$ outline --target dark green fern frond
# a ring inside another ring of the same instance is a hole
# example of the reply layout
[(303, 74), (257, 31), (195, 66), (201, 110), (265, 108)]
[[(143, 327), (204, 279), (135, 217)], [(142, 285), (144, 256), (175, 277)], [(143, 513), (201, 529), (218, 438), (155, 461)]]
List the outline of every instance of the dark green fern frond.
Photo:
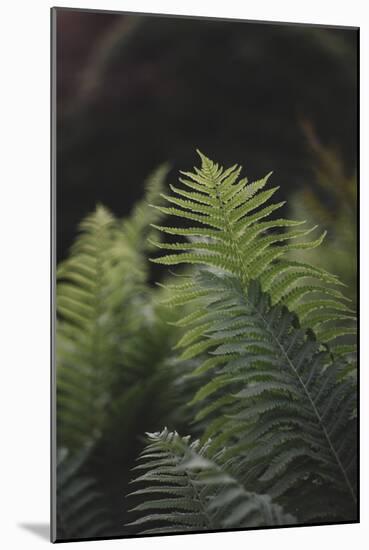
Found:
[[(333, 356), (327, 345), (319, 342), (312, 331), (303, 329), (296, 314), (281, 305), (272, 306), (269, 295), (262, 292), (258, 283), (251, 281), (246, 294), (236, 276), (202, 271), (193, 281), (202, 296), (194, 301), (194, 308), (201, 313), (179, 344), (184, 349), (182, 357), (207, 355), (193, 375), (200, 375), (207, 371), (213, 372), (213, 378), (197, 392), (190, 405), (200, 406), (195, 420), (208, 423), (202, 441), (212, 438), (210, 449), (214, 454), (225, 446), (227, 460), (236, 461), (238, 470), (242, 470), (243, 480), (248, 487), (280, 497), (295, 487), (302, 488), (315, 504), (311, 519), (325, 515), (342, 518), (354, 517), (356, 508), (356, 388), (352, 375), (352, 366), (346, 361)], [(332, 498), (328, 509), (324, 500), (320, 508), (318, 495), (328, 490)], [(287, 508), (299, 517), (295, 509)]]
[(144, 488), (137, 490), (129, 496), (144, 499), (130, 511), (141, 514), (139, 518), (128, 525), (132, 527), (152, 525), (150, 529), (145, 529), (140, 533), (147, 534), (222, 529), (255, 527), (260, 526), (288, 525), (296, 522), (291, 515), (285, 514), (280, 506), (274, 504), (268, 496), (247, 492), (236, 479), (221, 469), (213, 460), (209, 460), (206, 456), (207, 445), (201, 445), (199, 441), (190, 442), (190, 437), (181, 437), (175, 432), (165, 429), (160, 433), (148, 434), (149, 443), (139, 458), (140, 463), (135, 469), (144, 472), (135, 479), (133, 483), (145, 483)]
[(325, 233), (309, 241), (301, 240), (316, 228), (300, 229), (301, 222), (281, 218), (266, 220), (285, 203), (267, 204), (279, 188), (266, 189), (270, 174), (255, 182), (249, 184), (246, 178), (238, 180), (241, 168), (236, 165), (226, 169), (213, 162), (199, 152), (201, 159), (201, 169), (195, 168), (194, 172), (182, 172), (183, 176), (180, 180), (182, 187), (171, 187), (173, 195), (162, 195), (171, 206), (166, 207), (160, 206), (154, 207), (161, 213), (190, 222), (191, 227), (154, 226), (165, 234), (186, 237), (185, 241), (162, 243), (157, 241), (156, 247), (173, 252), (151, 260), (164, 265), (194, 264), (222, 270), (236, 276), (245, 289), (252, 279), (260, 279), (263, 290), (268, 291), (274, 303), (288, 303), (291, 310), (297, 311), (299, 307), (304, 307), (304, 298), (307, 293), (316, 293), (314, 306), (302, 316), (302, 324), (313, 329), (322, 341), (330, 341), (354, 332), (351, 312), (342, 305), (344, 297), (337, 287), (341, 284), (337, 277), (322, 269), (288, 259), (291, 250), (316, 248), (323, 241)]

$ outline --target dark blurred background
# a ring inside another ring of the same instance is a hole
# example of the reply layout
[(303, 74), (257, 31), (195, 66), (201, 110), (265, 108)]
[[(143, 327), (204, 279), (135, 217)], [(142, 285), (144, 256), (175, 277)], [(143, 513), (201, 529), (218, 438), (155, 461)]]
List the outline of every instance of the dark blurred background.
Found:
[(338, 151), (345, 171), (351, 175), (356, 169), (357, 99), (357, 31), (350, 29), (155, 16), (131, 15), (57, 9), (57, 261), (65, 257), (76, 233), (78, 222), (101, 201), (117, 215), (126, 215), (142, 192), (143, 182), (150, 172), (162, 162), (170, 161), (172, 168), (169, 178), (175, 181), (177, 169), (190, 169), (196, 161), (194, 151), (196, 147), (222, 164), (241, 163), (250, 179), (274, 170), (273, 185), (282, 185), (283, 199), (312, 181), (311, 161), (301, 123), (309, 121), (321, 142), (332, 146)]

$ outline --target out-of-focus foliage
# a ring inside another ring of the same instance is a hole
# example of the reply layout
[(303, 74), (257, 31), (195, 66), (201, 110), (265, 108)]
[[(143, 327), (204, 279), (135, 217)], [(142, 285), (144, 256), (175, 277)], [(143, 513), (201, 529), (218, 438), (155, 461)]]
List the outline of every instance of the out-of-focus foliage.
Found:
[[(178, 396), (185, 392), (172, 357), (172, 349), (180, 331), (174, 323), (176, 317), (160, 304), (164, 291), (160, 288), (152, 288), (149, 283), (148, 255), (151, 247), (148, 240), (158, 233), (149, 224), (158, 221), (161, 215), (147, 204), (157, 199), (168, 169), (162, 166), (149, 180), (144, 200), (136, 205), (130, 217), (122, 221), (116, 218), (105, 207), (99, 206), (81, 222), (79, 236), (72, 247), (70, 255), (57, 269), (57, 326), (56, 345), (57, 383), (57, 434), (58, 446), (65, 449), (73, 459), (85, 449), (90, 448), (82, 470), (93, 477), (102, 489), (103, 498), (111, 523), (107, 534), (121, 534), (122, 496), (131, 464), (141, 447), (140, 438), (149, 425), (153, 430), (164, 422), (171, 426), (174, 418), (177, 425), (185, 422), (185, 415), (181, 417)], [(78, 536), (87, 537), (97, 534), (85, 523)], [(122, 470), (119, 484), (116, 475), (122, 464), (126, 464), (126, 471)], [(58, 476), (63, 476), (62, 462)], [(63, 528), (64, 535), (71, 532)]]
[(323, 228), (327, 231), (327, 238), (319, 250), (301, 250), (292, 252), (294, 257), (314, 264), (318, 263), (324, 268), (338, 275), (347, 286), (347, 294), (351, 299), (355, 309), (356, 301), (357, 255), (357, 244), (356, 240), (357, 230), (357, 179), (356, 174), (348, 174), (338, 153), (335, 149), (324, 145), (320, 142), (312, 126), (304, 120), (303, 129), (312, 158), (313, 168), (313, 177), (310, 185), (304, 187), (292, 195), (289, 202), (291, 215), (300, 219), (307, 219)]
[[(157, 219), (157, 214), (148, 207), (145, 202), (136, 206), (130, 218), (122, 222), (118, 220), (104, 207), (100, 206), (80, 224), (81, 233), (72, 248), (70, 257), (59, 266), (57, 274), (57, 312), (58, 316), (57, 343), (59, 429), (58, 434), (60, 441), (70, 449), (98, 441), (111, 421), (116, 411), (117, 401), (110, 398), (125, 387), (124, 397), (119, 395), (119, 407), (132, 409), (135, 402), (141, 406), (145, 400), (135, 400), (135, 394), (153, 391), (157, 377), (165, 376), (166, 370), (161, 367), (161, 358), (166, 356), (167, 348), (156, 349), (157, 336), (155, 332), (161, 329), (165, 331), (169, 345), (170, 340), (169, 329), (165, 323), (161, 323), (155, 308), (153, 292), (147, 283), (148, 269), (147, 255), (149, 248), (147, 237), (153, 233), (149, 224)], [(148, 198), (159, 193), (166, 170), (161, 169), (150, 182), (147, 192)], [(132, 341), (139, 335), (143, 343), (137, 348)], [(146, 352), (150, 358), (150, 364), (142, 357)]]

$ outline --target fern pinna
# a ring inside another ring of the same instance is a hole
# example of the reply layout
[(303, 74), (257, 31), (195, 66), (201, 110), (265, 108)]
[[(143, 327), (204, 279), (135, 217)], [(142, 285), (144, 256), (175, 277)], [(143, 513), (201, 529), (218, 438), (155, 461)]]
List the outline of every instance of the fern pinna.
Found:
[[(356, 520), (356, 425), (355, 346), (355, 319), (338, 278), (322, 269), (290, 259), (289, 252), (294, 249), (316, 247), (323, 241), (324, 234), (309, 242), (294, 241), (315, 229), (300, 229), (302, 223), (281, 218), (266, 220), (284, 203), (266, 204), (278, 188), (264, 190), (270, 175), (253, 183), (238, 179), (241, 167), (235, 166), (225, 170), (199, 152), (203, 165), (191, 173), (182, 173), (182, 187), (171, 186), (174, 196), (162, 195), (174, 207), (157, 206), (160, 212), (186, 220), (185, 226), (154, 226), (166, 234), (187, 238), (182, 242), (155, 242), (156, 246), (173, 252), (152, 260), (165, 265), (192, 264), (194, 271), (183, 275), (183, 282), (171, 286), (171, 304), (191, 304), (192, 311), (179, 323), (186, 330), (177, 347), (183, 348), (182, 360), (197, 359), (199, 364), (191, 375), (198, 376), (211, 372), (213, 379), (198, 390), (190, 406), (196, 407), (196, 419), (204, 428), (202, 443), (207, 445), (207, 459), (212, 460), (228, 475), (234, 476), (241, 485), (256, 494), (267, 494), (300, 522)], [(160, 482), (160, 466), (155, 476)]]

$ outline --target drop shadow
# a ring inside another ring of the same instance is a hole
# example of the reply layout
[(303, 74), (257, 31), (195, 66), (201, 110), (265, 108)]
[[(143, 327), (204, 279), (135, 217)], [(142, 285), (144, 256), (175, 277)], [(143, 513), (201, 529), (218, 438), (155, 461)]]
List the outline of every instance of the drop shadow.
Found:
[(48, 523), (20, 523), (19, 526), (20, 527), (33, 533), (43, 539), (49, 541), (50, 539), (50, 527)]

